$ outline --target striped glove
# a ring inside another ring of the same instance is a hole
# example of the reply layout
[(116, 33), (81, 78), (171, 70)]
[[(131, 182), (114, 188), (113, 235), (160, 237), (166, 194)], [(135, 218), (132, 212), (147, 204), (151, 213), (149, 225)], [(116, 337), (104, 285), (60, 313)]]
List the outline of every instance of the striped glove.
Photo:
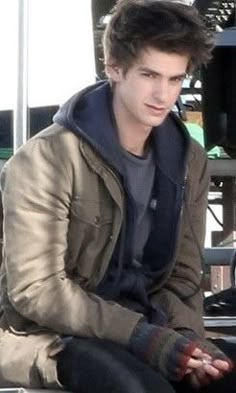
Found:
[(179, 381), (185, 376), (187, 369), (187, 364), (194, 350), (197, 346), (197, 343), (171, 329), (164, 327), (153, 325), (146, 322), (139, 322), (134, 330), (130, 340), (130, 350), (137, 356), (148, 363), (156, 370), (160, 372), (166, 378), (173, 381)]

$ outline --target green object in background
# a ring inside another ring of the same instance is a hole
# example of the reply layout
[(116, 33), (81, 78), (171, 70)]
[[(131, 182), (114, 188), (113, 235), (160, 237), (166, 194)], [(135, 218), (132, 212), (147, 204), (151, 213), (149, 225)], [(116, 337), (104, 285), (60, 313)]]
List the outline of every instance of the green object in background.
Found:
[(13, 154), (13, 148), (0, 148), (0, 159), (6, 160), (10, 158)]
[[(199, 144), (205, 148), (204, 141), (204, 135), (203, 128), (199, 125), (195, 123), (185, 122), (187, 129), (192, 138), (194, 138)], [(210, 159), (211, 158), (219, 158), (220, 156), (220, 148), (217, 146), (216, 146), (206, 153)]]

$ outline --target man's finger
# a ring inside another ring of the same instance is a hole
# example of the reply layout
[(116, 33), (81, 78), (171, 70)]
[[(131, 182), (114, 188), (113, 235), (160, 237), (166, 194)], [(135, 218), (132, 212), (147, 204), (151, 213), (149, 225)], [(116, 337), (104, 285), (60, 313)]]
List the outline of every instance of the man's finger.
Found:
[(189, 368), (196, 369), (202, 367), (203, 363), (201, 359), (198, 359), (191, 357), (187, 363), (187, 368)]
[(204, 386), (210, 384), (211, 380), (211, 377), (202, 369), (204, 368), (198, 368), (200, 369), (196, 369), (194, 372), (199, 382), (199, 385)]
[(214, 378), (219, 378), (221, 375), (222, 374), (220, 370), (212, 365), (211, 363), (205, 363), (205, 364), (203, 363), (202, 367), (205, 372)]
[(192, 373), (192, 369), (190, 368), (188, 368), (185, 373), (185, 375)]
[(222, 371), (225, 371), (226, 372), (231, 370), (231, 364), (228, 362), (223, 360), (217, 359), (216, 359), (212, 361), (212, 365), (218, 369)]
[(211, 362), (212, 361), (212, 357), (208, 354), (204, 352), (202, 358), (204, 360), (208, 362)]
[(201, 387), (200, 383), (195, 374), (193, 373), (191, 374), (190, 374), (189, 378), (190, 384), (193, 388), (197, 390), (198, 389)]
[(193, 357), (197, 358), (201, 358), (203, 357), (203, 353), (201, 349), (197, 347), (198, 348), (195, 348), (191, 355)]

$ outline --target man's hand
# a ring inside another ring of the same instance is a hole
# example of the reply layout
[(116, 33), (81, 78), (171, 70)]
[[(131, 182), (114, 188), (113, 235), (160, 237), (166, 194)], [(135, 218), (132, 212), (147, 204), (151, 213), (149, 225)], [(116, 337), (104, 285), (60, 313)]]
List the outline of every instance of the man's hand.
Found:
[(192, 356), (188, 362), (188, 368), (186, 372), (189, 376), (189, 379), (192, 386), (197, 389), (205, 385), (209, 384), (212, 380), (216, 380), (222, 378), (225, 374), (231, 370), (231, 365), (228, 361), (219, 359), (212, 359), (212, 357), (197, 347), (192, 354)]
[(202, 358), (203, 360), (203, 353), (201, 349), (199, 348), (195, 348), (195, 350), (193, 351), (189, 360), (187, 363), (187, 367), (186, 374), (190, 374), (191, 373), (195, 370), (202, 368), (203, 363)]

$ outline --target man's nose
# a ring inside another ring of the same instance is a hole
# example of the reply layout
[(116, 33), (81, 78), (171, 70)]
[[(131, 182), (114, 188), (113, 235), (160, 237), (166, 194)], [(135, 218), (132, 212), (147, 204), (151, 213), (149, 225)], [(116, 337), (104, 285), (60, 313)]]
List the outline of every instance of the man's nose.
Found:
[(156, 82), (153, 87), (153, 96), (156, 102), (163, 103), (167, 101), (169, 96), (169, 84), (167, 80), (157, 80), (159, 81), (154, 81)]

